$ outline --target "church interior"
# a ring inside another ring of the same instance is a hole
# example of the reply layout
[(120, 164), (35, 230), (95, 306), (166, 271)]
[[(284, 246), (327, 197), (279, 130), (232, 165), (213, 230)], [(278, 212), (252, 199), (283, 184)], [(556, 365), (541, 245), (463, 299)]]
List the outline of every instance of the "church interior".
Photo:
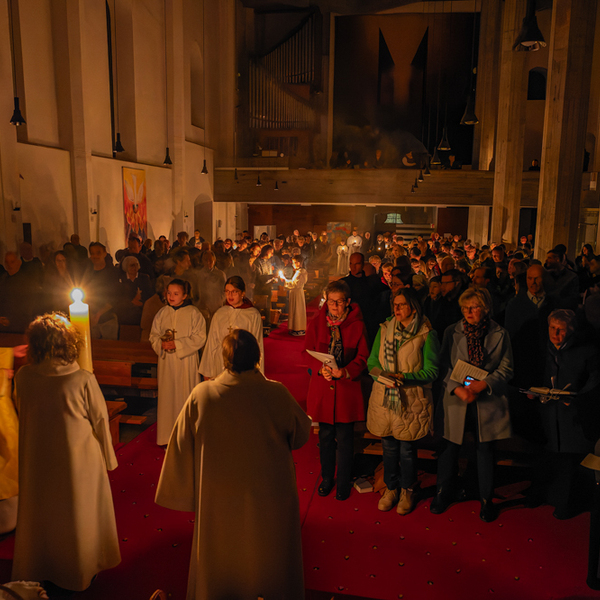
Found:
[[(131, 232), (152, 240), (197, 231), (205, 241), (234, 240), (245, 230), (254, 238), (301, 232), (330, 232), (347, 225), (362, 232), (397, 234), (407, 239), (453, 234), (479, 247), (494, 242), (516, 250), (521, 236), (530, 236), (535, 257), (543, 257), (560, 243), (573, 260), (585, 243), (600, 253), (600, 8), (595, 0), (4, 0), (0, 1), (0, 259), (28, 242), (38, 258), (51, 256), (76, 233), (84, 247), (99, 241), (111, 256), (126, 246)], [(550, 507), (524, 508), (521, 493), (528, 483), (519, 448), (506, 447), (498, 466), (497, 496), (507, 504), (494, 524), (479, 521), (477, 503), (467, 501), (433, 517), (427, 507), (435, 491), (435, 448), (420, 448), (419, 469), (424, 499), (410, 516), (377, 513), (375, 494), (352, 492), (349, 503), (317, 495), (320, 478), (318, 436), (312, 432), (308, 443), (294, 454), (300, 508), (306, 597), (313, 600), (507, 598), (526, 600), (599, 598), (600, 594), (586, 585), (590, 512), (557, 522)], [(101, 574), (90, 588), (73, 596), (85, 600), (144, 600), (159, 588), (172, 600), (184, 599), (195, 514), (170, 511), (153, 503), (165, 449), (156, 445), (156, 426), (134, 415), (117, 426), (115, 451), (120, 467), (110, 475), (123, 563)], [(309, 376), (303, 338), (290, 338), (283, 322), (264, 341), (266, 377), (283, 382), (305, 410)], [(139, 373), (116, 371), (109, 361), (138, 362), (126, 340), (122, 347), (95, 345), (94, 369), (103, 388), (144, 387)], [(10, 581), (15, 536), (0, 536), (0, 583)], [(371, 477), (381, 457), (367, 450), (373, 440), (360, 438), (355, 466)], [(542, 39), (526, 46), (518, 41), (533, 19)], [(18, 335), (0, 333), (0, 347), (24, 343)], [(308, 298), (308, 318), (318, 313), (317, 293)], [(156, 395), (141, 393), (136, 403), (155, 402)]]

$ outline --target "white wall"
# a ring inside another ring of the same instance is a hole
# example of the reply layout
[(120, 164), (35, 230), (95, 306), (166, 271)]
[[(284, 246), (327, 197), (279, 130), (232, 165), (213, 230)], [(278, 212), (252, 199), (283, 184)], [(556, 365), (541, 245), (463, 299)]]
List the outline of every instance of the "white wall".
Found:
[(84, 108), (86, 134), (93, 153), (106, 156), (112, 156), (112, 146), (110, 112), (110, 89), (108, 65), (108, 49), (105, 0), (86, 0), (80, 4), (82, 11), (81, 33), (82, 73), (83, 80)]
[(17, 144), (17, 154), (21, 210), (22, 221), (32, 225), (32, 241), (36, 253), (41, 245), (54, 243), (56, 249), (60, 249), (74, 231), (73, 206), (70, 160), (69, 152), (62, 150), (26, 144)]
[[(98, 211), (100, 231), (100, 241), (107, 246), (107, 250), (113, 255), (117, 250), (126, 246), (123, 201), (122, 167), (128, 167), (145, 170), (146, 179), (147, 216), (148, 222), (148, 236), (154, 239), (163, 234), (168, 235), (172, 224), (171, 198), (172, 174), (170, 169), (114, 160), (101, 157), (92, 157), (93, 177), (92, 204)], [(90, 212), (90, 227), (93, 234), (97, 227), (95, 219)]]
[(134, 3), (133, 10), (134, 59), (135, 78), (137, 155), (137, 161), (155, 164), (163, 164), (167, 145), (165, 102), (165, 49), (164, 26), (164, 0), (138, 0)]
[(57, 103), (54, 66), (54, 58), (51, 23), (51, 0), (20, 0), (19, 5), (19, 15), (23, 68), (25, 108), (28, 141), (53, 146), (59, 146), (59, 137)]

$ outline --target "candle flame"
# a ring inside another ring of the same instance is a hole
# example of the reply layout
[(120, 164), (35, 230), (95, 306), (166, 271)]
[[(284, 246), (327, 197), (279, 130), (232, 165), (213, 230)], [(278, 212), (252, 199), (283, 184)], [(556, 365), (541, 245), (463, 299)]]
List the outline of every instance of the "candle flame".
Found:
[(71, 293), (71, 297), (74, 302), (81, 302), (84, 296), (83, 291), (79, 288), (74, 288)]

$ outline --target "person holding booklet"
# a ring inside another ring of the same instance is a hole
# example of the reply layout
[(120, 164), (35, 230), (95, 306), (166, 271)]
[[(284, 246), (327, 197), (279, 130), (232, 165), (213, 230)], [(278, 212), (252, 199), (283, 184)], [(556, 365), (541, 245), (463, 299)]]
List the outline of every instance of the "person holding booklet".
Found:
[[(369, 354), (362, 315), (359, 306), (351, 303), (350, 289), (346, 281), (330, 281), (325, 290), (326, 302), (308, 326), (305, 342), (305, 349), (325, 355), (320, 359), (309, 353), (309, 366), (311, 374), (307, 399), (307, 412), (312, 419), (319, 422), (319, 443), (322, 481), (318, 489), (319, 496), (327, 496), (335, 486), (336, 466), (337, 461), (337, 480), (336, 499), (345, 500), (350, 496), (354, 446), (354, 422), (366, 419), (360, 379), (365, 369)], [(332, 355), (334, 363), (327, 355)]]
[[(471, 429), (475, 438), (479, 492), (481, 503), (480, 518), (486, 522), (494, 521), (498, 515), (498, 508), (493, 502), (494, 441), (510, 437), (511, 433), (507, 393), (507, 385), (513, 375), (512, 351), (508, 332), (491, 319), (491, 296), (486, 289), (470, 288), (461, 295), (459, 301), (463, 319), (445, 330), (442, 345), (442, 366), (440, 374), (443, 379), (443, 429), (444, 445), (439, 456), (436, 494), (430, 505), (430, 511), (435, 514), (443, 513), (454, 502), (464, 496), (464, 489), (457, 485), (458, 458), (465, 431)], [(454, 380), (459, 369), (454, 370), (460, 360), (487, 372), (484, 378), (478, 379), (471, 375), (460, 381)]]
[(415, 508), (418, 488), (417, 471), (417, 441), (427, 435), (431, 429), (433, 416), (433, 404), (431, 384), (437, 379), (440, 347), (437, 334), (423, 313), (417, 292), (411, 288), (404, 288), (393, 300), (393, 316), (382, 323), (378, 332), (367, 364), (371, 375), (375, 381), (368, 405), (367, 426), (370, 433), (381, 437), (383, 454), (384, 479), (387, 489), (379, 501), (378, 510), (389, 511), (397, 504), (397, 514), (406, 515)]

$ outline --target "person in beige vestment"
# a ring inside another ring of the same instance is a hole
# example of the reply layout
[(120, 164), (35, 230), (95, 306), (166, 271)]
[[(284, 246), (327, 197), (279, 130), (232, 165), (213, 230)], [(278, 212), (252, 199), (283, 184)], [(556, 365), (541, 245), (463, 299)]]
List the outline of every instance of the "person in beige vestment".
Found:
[(236, 329), (224, 339), (222, 347), (226, 369), (214, 379), (199, 384), (192, 392), (180, 414), (170, 439), (157, 491), (156, 503), (171, 509), (196, 512), (187, 595), (187, 600), (215, 600), (220, 599), (255, 600), (260, 596), (270, 600), (304, 600), (300, 515), (292, 451), (304, 445), (309, 440), (311, 421), (282, 383), (267, 380), (259, 370), (260, 352), (256, 338), (246, 330)]
[(39, 317), (29, 325), (29, 364), (22, 367), (15, 376), (15, 401), (19, 416), (19, 503), (12, 576), (14, 580), (48, 581), (68, 590), (81, 591), (87, 588), (97, 573), (120, 564), (120, 554), (112, 496), (107, 471), (117, 468), (117, 460), (112, 446), (105, 400), (94, 375), (80, 368), (76, 361), (80, 336), (64, 315), (53, 313)]

